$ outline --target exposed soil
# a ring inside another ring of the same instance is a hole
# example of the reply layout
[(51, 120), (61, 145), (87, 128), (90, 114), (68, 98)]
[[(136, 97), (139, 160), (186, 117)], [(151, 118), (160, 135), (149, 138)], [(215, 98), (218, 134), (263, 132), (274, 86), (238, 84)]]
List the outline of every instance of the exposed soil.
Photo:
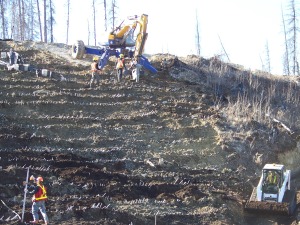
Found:
[[(248, 148), (245, 143), (260, 135), (262, 139), (261, 145), (267, 145), (268, 134), (258, 132), (234, 138), (225, 145), (222, 135), (232, 133), (232, 126), (228, 125), (215, 105), (215, 91), (209, 83), (213, 76), (203, 69), (199, 69), (194, 57), (182, 59), (168, 55), (156, 55), (151, 58), (153, 65), (159, 68), (162, 58), (169, 58), (170, 69), (154, 75), (145, 71), (138, 84), (128, 78), (116, 83), (113, 58), (101, 76), (100, 87), (88, 88), (88, 72), (90, 61), (89, 57), (83, 60), (74, 60), (69, 57), (69, 46), (27, 42), (23, 43), (1, 42), (0, 46), (3, 52), (13, 45), (26, 61), (38, 68), (52, 69), (56, 74), (52, 77), (37, 77), (34, 72), (7, 71), (4, 67), (0, 72), (0, 200), (0, 224), (16, 224), (20, 223), (14, 212), (21, 216), (23, 201), (23, 182), (26, 178), (26, 168), (30, 167), (30, 174), (43, 176), (49, 192), (47, 211), (51, 224), (112, 224), (121, 225), (135, 224), (139, 225), (162, 224), (174, 225), (203, 224), (297, 224), (297, 216), (263, 215), (259, 216), (245, 213), (243, 207), (257, 181), (262, 162), (257, 163), (257, 152), (244, 153)], [(268, 161), (276, 161), (278, 153), (285, 147), (291, 149), (297, 147), (297, 138), (281, 130), (282, 138), (276, 144), (278, 150), (268, 154)], [(29, 196), (26, 202), (25, 222), (31, 220), (31, 204)], [(254, 121), (248, 126), (264, 128)], [(232, 73), (236, 72), (236, 67), (227, 67)], [(201, 59), (208, 65), (213, 61)], [(60, 80), (60, 73), (66, 79)], [(275, 146), (266, 147), (266, 151)]]

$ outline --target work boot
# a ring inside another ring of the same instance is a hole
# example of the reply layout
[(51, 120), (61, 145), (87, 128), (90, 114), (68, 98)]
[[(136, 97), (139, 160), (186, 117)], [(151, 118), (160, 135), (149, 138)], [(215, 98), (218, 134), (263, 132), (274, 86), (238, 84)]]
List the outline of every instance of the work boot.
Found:
[(38, 224), (40, 222), (38, 221), (30, 221), (31, 224)]

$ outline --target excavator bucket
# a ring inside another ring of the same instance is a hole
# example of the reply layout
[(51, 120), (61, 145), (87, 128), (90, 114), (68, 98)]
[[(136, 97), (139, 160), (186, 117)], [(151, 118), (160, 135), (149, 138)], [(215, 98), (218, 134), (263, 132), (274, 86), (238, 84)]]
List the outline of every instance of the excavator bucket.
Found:
[(292, 215), (295, 211), (297, 203), (296, 196), (296, 192), (291, 190), (287, 190), (284, 196), (283, 202), (279, 202), (263, 201), (257, 201), (256, 198), (256, 188), (254, 188), (251, 196), (249, 201), (246, 202), (245, 207), (244, 206), (245, 211), (255, 213), (270, 213), (274, 214), (275, 213), (285, 215)]

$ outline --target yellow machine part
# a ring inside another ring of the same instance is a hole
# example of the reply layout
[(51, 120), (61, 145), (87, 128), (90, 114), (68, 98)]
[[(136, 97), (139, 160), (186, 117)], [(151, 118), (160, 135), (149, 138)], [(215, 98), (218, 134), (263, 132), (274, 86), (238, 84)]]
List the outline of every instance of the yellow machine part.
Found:
[(130, 25), (127, 25), (125, 26), (117, 33), (115, 35), (116, 38), (123, 38), (124, 34), (129, 31), (130, 27)]
[(137, 36), (136, 44), (135, 53), (134, 52), (135, 57), (142, 55), (144, 48), (144, 47), (147, 37), (148, 34), (146, 33), (147, 29), (148, 19), (148, 15), (144, 14), (143, 14), (138, 22), (140, 26), (140, 30)]

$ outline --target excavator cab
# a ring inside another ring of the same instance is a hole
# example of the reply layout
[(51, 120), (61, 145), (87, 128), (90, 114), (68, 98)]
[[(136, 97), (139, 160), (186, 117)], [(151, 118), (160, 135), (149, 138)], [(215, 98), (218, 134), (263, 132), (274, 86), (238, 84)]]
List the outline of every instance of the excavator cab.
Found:
[(133, 39), (133, 37), (136, 26), (135, 24), (131, 25), (125, 25), (125, 26), (121, 28), (121, 26), (124, 21), (123, 21), (116, 29), (111, 32), (110, 33), (108, 39), (109, 47), (114, 48), (120, 48), (133, 47), (135, 46), (135, 42)]

